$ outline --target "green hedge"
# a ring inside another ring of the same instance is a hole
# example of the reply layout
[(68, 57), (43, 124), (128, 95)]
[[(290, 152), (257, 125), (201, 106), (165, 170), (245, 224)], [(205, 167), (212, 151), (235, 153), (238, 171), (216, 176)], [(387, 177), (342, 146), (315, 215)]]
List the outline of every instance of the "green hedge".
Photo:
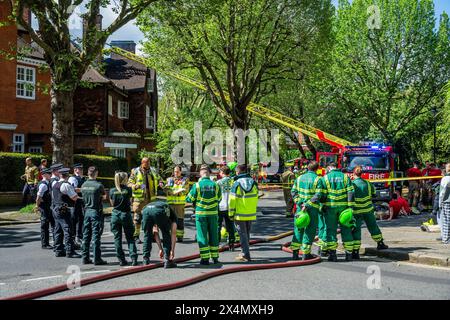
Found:
[[(25, 160), (27, 157), (31, 157), (34, 164), (38, 166), (42, 158), (46, 158), (50, 164), (51, 162), (51, 156), (39, 154), (9, 153), (0, 152), (0, 192), (9, 191), (21, 191), (23, 187), (23, 181), (19, 177), (24, 174)], [(84, 166), (86, 175), (87, 167), (94, 165), (98, 167), (99, 171), (99, 176), (104, 177), (113, 177), (116, 170), (120, 170), (129, 171), (127, 160), (125, 159), (106, 156), (88, 155), (74, 155), (74, 163), (82, 163)], [(113, 180), (101, 180), (105, 187), (109, 187), (113, 186)]]

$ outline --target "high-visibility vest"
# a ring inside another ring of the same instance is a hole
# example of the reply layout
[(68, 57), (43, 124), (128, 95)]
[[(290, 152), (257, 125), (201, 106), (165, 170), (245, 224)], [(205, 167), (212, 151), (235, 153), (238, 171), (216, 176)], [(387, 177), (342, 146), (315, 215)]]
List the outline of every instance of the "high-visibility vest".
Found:
[(221, 192), (220, 188), (217, 183), (213, 181), (208, 178), (201, 178), (198, 182), (193, 185), (189, 193), (186, 197), (186, 202), (193, 203), (195, 206), (195, 215), (218, 215), (218, 205), (221, 199)]
[(145, 178), (144, 174), (139, 167), (132, 169), (131, 175), (129, 181), (129, 185), (133, 190), (132, 194), (133, 198), (133, 201), (142, 201), (145, 197), (145, 191), (149, 197), (150, 202), (156, 199), (158, 184), (158, 176), (154, 173), (152, 169), (149, 169), (147, 173), (149, 185), (150, 190), (144, 190), (140, 188), (134, 189), (133, 185), (140, 185), (145, 184)]
[(323, 178), (319, 176), (313, 171), (309, 171), (296, 179), (293, 186), (292, 185), (291, 193), (295, 203), (298, 204), (303, 204), (319, 209), (321, 200), (326, 194), (326, 188), (324, 184)]
[[(176, 178), (172, 177), (167, 180), (168, 184), (172, 182), (174, 184), (170, 187), (170, 191), (175, 192), (178, 190), (183, 189), (187, 189), (188, 191), (188, 183), (189, 183), (188, 179), (184, 177), (180, 178)], [(167, 197), (167, 203), (170, 204), (176, 205), (181, 204), (179, 205), (184, 205), (186, 201), (186, 197), (187, 191), (183, 191), (176, 194), (168, 194)]]
[(235, 221), (252, 221), (256, 220), (258, 200), (258, 187), (256, 182), (247, 174), (242, 174), (237, 176), (230, 193), (229, 200), (229, 214), (230, 218), (234, 218)]
[(323, 178), (324, 182), (327, 189), (327, 195), (325, 205), (329, 207), (354, 207), (353, 196), (354, 190), (353, 185), (349, 177), (340, 171), (335, 169), (326, 174)]
[(369, 182), (361, 178), (358, 178), (352, 181), (355, 192), (355, 203), (353, 213), (356, 214), (360, 214), (367, 213), (375, 211), (374, 210), (372, 199), (373, 194), (375, 193), (375, 189), (373, 185)]

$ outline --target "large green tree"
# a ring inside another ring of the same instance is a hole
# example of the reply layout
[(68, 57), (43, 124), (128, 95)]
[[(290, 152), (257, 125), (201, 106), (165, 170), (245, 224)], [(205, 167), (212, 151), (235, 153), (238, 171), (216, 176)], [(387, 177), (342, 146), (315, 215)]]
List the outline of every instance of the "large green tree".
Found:
[[(330, 88), (336, 103), (355, 117), (365, 118), (371, 125), (372, 131), (369, 136), (382, 138), (401, 147), (406, 152), (409, 147), (403, 138), (413, 132), (418, 132), (417, 120), (432, 118), (431, 111), (435, 107), (439, 112), (443, 107), (443, 87), (450, 77), (450, 27), (447, 13), (442, 15), (437, 31), (433, 0), (399, 0), (395, 1), (385, 0), (356, 0), (352, 1), (340, 0), (335, 25), (336, 42), (333, 50), (332, 81)], [(420, 134), (424, 134), (430, 128), (424, 128)]]
[[(53, 129), (51, 141), (53, 148), (53, 161), (68, 164), (72, 162), (73, 150), (73, 95), (89, 65), (101, 54), (108, 37), (117, 30), (133, 19), (144, 9), (157, 0), (119, 0), (115, 1), (103, 0), (92, 0), (88, 1), (78, 0), (13, 0), (13, 18), (27, 30), (33, 41), (43, 49), (45, 59), (51, 72), (51, 108), (53, 120)], [(72, 43), (69, 27), (69, 18), (78, 6), (85, 6), (86, 13), (82, 17), (85, 21), (85, 36), (82, 42), (81, 48), (75, 48)], [(101, 8), (111, 7), (117, 14), (115, 20), (107, 27), (102, 30), (97, 29), (96, 21)], [(36, 18), (38, 26), (36, 31), (30, 21), (24, 20), (24, 12), (26, 8), (30, 9)]]
[(194, 70), (194, 76), (202, 80), (207, 88), (212, 102), (217, 110), (231, 128), (247, 129), (251, 118), (248, 113), (247, 107), (251, 101), (259, 101), (274, 89), (273, 82), (285, 79), (295, 79), (298, 70), (302, 68), (305, 61), (304, 57), (313, 43), (308, 40), (316, 34), (329, 10), (330, 0), (282, 0), (278, 1), (266, 0), (197, 0), (186, 1), (174, 0), (171, 6), (155, 5), (144, 12), (137, 21), (147, 39), (144, 49), (157, 66), (163, 69)]

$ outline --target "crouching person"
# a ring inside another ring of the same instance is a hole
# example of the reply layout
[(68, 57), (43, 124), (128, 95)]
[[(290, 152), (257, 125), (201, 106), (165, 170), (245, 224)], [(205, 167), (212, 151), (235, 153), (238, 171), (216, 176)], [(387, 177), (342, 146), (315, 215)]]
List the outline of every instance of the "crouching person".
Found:
[(89, 264), (93, 262), (90, 259), (90, 245), (92, 239), (93, 247), (94, 265), (104, 265), (108, 263), (101, 258), (101, 235), (103, 227), (103, 207), (102, 200), (106, 198), (104, 187), (101, 183), (96, 180), (98, 173), (98, 168), (91, 166), (88, 170), (88, 179), (81, 187), (82, 196), (85, 206), (85, 214), (83, 226), (82, 260), (82, 264)]
[[(150, 255), (152, 246), (153, 234), (153, 229), (156, 224), (161, 231), (163, 239), (162, 240), (163, 255), (160, 251), (160, 257), (163, 256), (165, 260), (164, 264), (164, 268), (172, 268), (177, 266), (174, 261), (175, 245), (176, 241), (177, 219), (175, 212), (169, 206), (166, 201), (159, 199), (145, 206), (142, 212), (142, 227), (144, 232), (143, 255), (143, 260), (145, 265), (150, 264)], [(159, 240), (159, 236), (155, 235), (155, 239), (161, 249), (161, 245)]]
[(138, 256), (136, 244), (134, 240), (134, 234), (135, 228), (133, 222), (131, 211), (131, 205), (132, 189), (127, 186), (128, 182), (128, 176), (126, 172), (119, 172), (115, 174), (115, 188), (111, 189), (109, 194), (110, 198), (110, 202), (113, 208), (111, 218), (111, 230), (114, 236), (114, 241), (116, 254), (121, 266), (127, 266), (128, 264), (122, 246), (122, 230), (123, 230), (128, 245), (130, 257), (132, 261), (132, 266), (138, 266)]

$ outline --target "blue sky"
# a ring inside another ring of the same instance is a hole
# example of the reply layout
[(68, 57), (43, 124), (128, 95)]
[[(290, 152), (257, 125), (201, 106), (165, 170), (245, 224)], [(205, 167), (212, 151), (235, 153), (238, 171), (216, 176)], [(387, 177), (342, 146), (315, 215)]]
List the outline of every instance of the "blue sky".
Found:
[[(109, 38), (109, 41), (114, 40), (134, 40), (138, 45), (137, 49), (140, 54), (140, 50), (139, 41), (143, 40), (143, 35), (133, 21), (132, 21), (120, 29)], [(445, 11), (450, 14), (450, 0), (434, 0), (435, 5), (437, 20), (442, 12)], [(112, 23), (116, 15), (115, 15), (110, 8), (102, 10), (103, 20), (103, 27), (105, 27)], [(339, 0), (331, 0), (336, 5)]]

